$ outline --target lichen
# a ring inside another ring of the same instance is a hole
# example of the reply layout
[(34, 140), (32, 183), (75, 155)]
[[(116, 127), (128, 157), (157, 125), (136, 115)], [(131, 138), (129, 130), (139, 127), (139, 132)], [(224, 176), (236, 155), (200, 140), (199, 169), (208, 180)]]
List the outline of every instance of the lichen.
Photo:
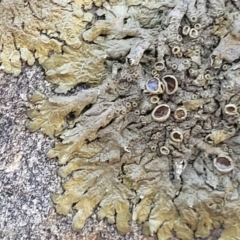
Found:
[[(52, 196), (57, 212), (65, 215), (73, 213), (73, 229), (77, 231), (82, 229), (87, 218), (96, 210), (99, 219), (106, 218), (110, 224), (116, 223), (117, 229), (123, 234), (130, 230), (129, 225), (132, 220), (143, 225), (143, 232), (147, 235), (155, 234), (162, 240), (170, 238), (174, 235), (183, 240), (208, 237), (213, 229), (220, 228), (224, 229), (220, 240), (235, 239), (239, 234), (239, 156), (239, 115), (226, 114), (226, 107), (235, 104), (234, 113), (239, 112), (240, 72), (239, 63), (234, 62), (239, 58), (239, 17), (228, 10), (223, 1), (210, 0), (207, 5), (205, 0), (153, 1), (130, 1), (94, 2), (97, 6), (103, 4), (102, 8), (94, 8), (91, 16), (79, 8), (85, 4), (85, 9), (91, 8), (92, 1), (52, 1), (50, 10), (44, 5), (44, 1), (38, 4), (34, 2), (29, 3), (26, 8), (34, 10), (35, 21), (42, 24), (40, 29), (46, 29), (48, 42), (45, 52), (26, 46), (19, 52), (11, 42), (20, 42), (11, 35), (9, 41), (11, 48), (3, 49), (1, 56), (9, 56), (9, 50), (13, 57), (10, 63), (5, 58), (1, 57), (4, 68), (9, 64), (9, 71), (13, 73), (19, 69), (20, 54), (32, 64), (37, 55), (46, 72), (46, 78), (51, 82), (58, 85), (56, 92), (65, 93), (80, 83), (85, 81), (92, 88), (81, 90), (73, 95), (55, 95), (48, 97), (38, 93), (32, 96), (31, 101), (37, 106), (28, 113), (31, 120), (28, 126), (31, 131), (40, 130), (52, 137), (56, 136), (60, 139), (48, 154), (49, 158), (57, 157), (60, 165), (59, 173), (62, 178), (67, 179), (63, 184), (63, 193)], [(226, 172), (217, 170), (222, 158), (231, 159), (232, 168)], [(49, 40), (49, 32), (59, 31), (58, 37)], [(71, 27), (65, 29), (63, 20), (68, 17)], [(235, 5), (229, 2), (231, 10), (237, 12)], [(92, 22), (88, 28), (82, 18)], [(79, 21), (72, 20), (76, 13)], [(76, 31), (69, 35), (66, 30)], [(34, 3), (39, 7), (29, 8)], [(62, 13), (64, 17), (59, 17), (58, 13)], [(64, 41), (69, 46), (62, 46)], [(53, 49), (54, 53), (48, 56)]]
[(76, 49), (69, 47), (63, 47), (63, 54), (54, 54), (42, 64), (42, 65), (46, 72), (46, 79), (50, 82), (59, 86), (54, 91), (60, 93), (65, 93), (80, 83), (87, 83), (90, 87), (101, 83), (105, 76), (104, 66), (105, 56), (104, 52), (99, 49), (90, 46), (84, 43), (82, 43), (80, 47)]
[[(21, 0), (11, 1), (5, 0), (0, 3), (1, 14), (0, 15), (1, 22), (0, 35), (0, 57), (1, 69), (7, 73), (11, 73), (17, 76), (21, 71), (22, 61), (32, 65), (37, 61), (42, 65), (51, 56), (52, 52), (59, 53), (65, 52), (65, 60), (69, 62), (76, 62), (78, 59), (78, 54), (74, 55), (66, 56), (66, 51), (62, 48), (66, 45), (77, 50), (82, 44), (80, 37), (87, 24), (92, 20), (92, 14), (82, 10), (82, 7), (89, 8), (92, 6), (92, 1), (72, 1), (68, 0), (62, 1), (53, 1), (47, 0), (39, 1), (35, 0), (31, 1), (25, 1)], [(79, 65), (75, 66), (71, 65), (72, 68), (79, 67)], [(70, 69), (66, 69), (67, 73)]]

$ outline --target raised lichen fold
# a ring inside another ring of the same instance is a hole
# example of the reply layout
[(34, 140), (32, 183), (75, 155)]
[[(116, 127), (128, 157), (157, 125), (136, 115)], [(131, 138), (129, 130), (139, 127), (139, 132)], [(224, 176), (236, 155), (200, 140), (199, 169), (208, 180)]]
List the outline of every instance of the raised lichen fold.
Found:
[(106, 56), (100, 49), (94, 48), (89, 45), (85, 43), (81, 43), (80, 47), (75, 49), (71, 47), (63, 47), (63, 54), (54, 54), (47, 60), (42, 65), (46, 72), (46, 79), (50, 82), (59, 86), (55, 91), (59, 93), (64, 93), (71, 89), (80, 83), (87, 83), (90, 87), (101, 83), (105, 76), (104, 63)]
[(54, 135), (58, 135), (62, 130), (63, 127), (66, 122), (66, 118), (68, 114), (73, 113), (75, 117), (78, 117), (82, 111), (87, 105), (92, 104), (97, 101), (97, 95), (96, 91), (92, 90), (87, 90), (74, 96), (69, 97), (65, 96), (52, 96), (51, 98), (47, 98), (43, 95), (39, 93), (35, 93), (35, 94), (31, 96), (30, 101), (33, 103), (38, 105), (38, 109), (28, 110), (28, 117), (34, 121), (29, 122), (28, 127), (31, 131), (35, 131), (39, 129), (44, 133), (49, 136), (53, 137)]

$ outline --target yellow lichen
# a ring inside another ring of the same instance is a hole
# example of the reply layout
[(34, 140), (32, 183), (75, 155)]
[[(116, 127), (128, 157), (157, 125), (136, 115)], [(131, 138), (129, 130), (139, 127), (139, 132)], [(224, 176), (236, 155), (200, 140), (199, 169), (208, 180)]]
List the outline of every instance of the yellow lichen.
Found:
[(5, 0), (0, 3), (1, 12), (0, 13), (0, 58), (1, 68), (7, 73), (11, 73), (15, 75), (19, 75), (21, 71), (21, 60), (26, 62), (31, 66), (37, 59), (41, 65), (46, 59), (48, 59), (51, 52), (60, 53), (62, 52), (62, 48), (65, 44), (74, 48), (78, 48), (83, 44), (79, 38), (79, 37), (85, 28), (87, 23), (92, 19), (90, 13), (83, 13), (82, 6), (91, 7), (93, 1), (89, 1), (87, 6), (84, 1), (72, 1), (68, 0), (64, 1), (53, 1), (47, 0), (39, 1), (35, 0), (29, 1), (18, 0), (14, 1), (9, 1)]
[(120, 182), (117, 178), (119, 171), (120, 163), (113, 164), (105, 163), (97, 164), (88, 162), (87, 158), (84, 159), (77, 159), (80, 170), (76, 171), (71, 179), (64, 183), (63, 187), (65, 191), (64, 195), (54, 195), (53, 200), (56, 204), (57, 211), (62, 214), (67, 214), (74, 203), (76, 204), (74, 208), (77, 212), (73, 220), (73, 229), (78, 231), (83, 228), (85, 221), (93, 212), (93, 210), (98, 203), (101, 207), (98, 213), (99, 219), (107, 218), (110, 223), (116, 223), (118, 230), (123, 234), (129, 231), (129, 226), (128, 221), (130, 221), (131, 217), (129, 210), (129, 203), (128, 199), (133, 197), (133, 193)]
[(96, 96), (93, 91), (89, 90), (81, 94), (81, 93), (75, 96), (68, 97), (54, 96), (48, 99), (43, 95), (39, 93), (35, 93), (35, 94), (31, 96), (30, 101), (35, 104), (38, 104), (38, 109), (28, 110), (28, 117), (34, 121), (29, 122), (28, 127), (30, 131), (35, 131), (39, 129), (44, 133), (49, 136), (53, 137), (54, 135), (58, 135), (62, 130), (63, 125), (66, 124), (66, 116), (70, 113), (74, 113), (74, 116), (77, 117), (81, 114), (82, 110), (89, 104), (96, 102)]

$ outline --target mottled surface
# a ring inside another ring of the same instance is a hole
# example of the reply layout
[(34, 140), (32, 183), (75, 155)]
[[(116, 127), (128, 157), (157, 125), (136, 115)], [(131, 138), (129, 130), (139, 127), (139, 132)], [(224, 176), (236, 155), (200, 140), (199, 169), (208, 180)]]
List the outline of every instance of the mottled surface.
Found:
[(53, 144), (52, 140), (43, 136), (41, 133), (30, 133), (26, 128), (26, 121), (27, 117), (26, 112), (30, 105), (26, 97), (37, 90), (46, 93), (50, 93), (50, 87), (48, 82), (44, 81), (43, 72), (39, 67), (34, 66), (31, 68), (25, 67), (22, 74), (18, 78), (1, 73), (0, 80), (0, 166), (0, 239), (8, 240), (31, 239), (87, 239), (113, 239), (141, 239), (140, 230), (138, 226), (133, 226), (133, 232), (124, 237), (118, 234), (116, 230), (113, 226), (108, 226), (103, 222), (99, 223), (94, 216), (88, 220), (83, 230), (79, 233), (71, 231), (72, 216), (63, 217), (55, 212), (50, 196), (55, 191), (61, 192), (60, 184), (61, 180), (57, 175), (57, 161), (46, 159), (46, 153)]
[[(26, 97), (37, 90), (46, 93), (50, 93), (50, 85), (44, 80), (43, 73), (39, 67), (34, 66), (31, 68), (25, 67), (22, 74), (17, 78), (1, 73), (0, 78), (0, 154), (0, 219), (0, 238), (4, 240), (15, 240), (24, 239), (43, 240), (47, 239), (72, 240), (78, 239), (85, 240), (154, 240), (154, 237), (144, 237), (141, 233), (141, 227), (133, 224), (131, 232), (124, 236), (118, 234), (115, 226), (110, 226), (103, 221), (99, 222), (94, 214), (91, 218), (87, 220), (84, 229), (79, 233), (71, 231), (72, 217), (70, 216), (64, 217), (56, 213), (52, 202), (50, 198), (51, 193), (58, 191), (61, 192), (60, 184), (61, 180), (57, 175), (57, 161), (46, 159), (46, 153), (53, 144), (52, 140), (43, 136), (41, 133), (29, 133), (25, 126), (27, 117), (26, 110), (30, 107)], [(218, 239), (220, 231), (214, 231), (211, 237), (206, 239), (213, 240)], [(177, 238), (172, 238), (172, 240), (177, 240)]]
[[(45, 239), (57, 232), (59, 239), (79, 237), (89, 239), (142, 239), (140, 232), (150, 236), (157, 234), (158, 239), (165, 240), (174, 239), (191, 240), (195, 238), (209, 239), (234, 240), (240, 237), (239, 158), (240, 118), (239, 114), (240, 88), (239, 40), (240, 34), (238, 7), (235, 1), (197, 0), (159, 1), (94, 1), (98, 7), (104, 2), (103, 8), (92, 8), (90, 12), (75, 9), (82, 6), (82, 1), (47, 1), (26, 3), (19, 0), (15, 5), (7, 0), (1, 5), (8, 20), (13, 19), (12, 28), (3, 28), (4, 45), (0, 56), (1, 66), (7, 73), (19, 74), (21, 68), (20, 51), (22, 60), (32, 65), (37, 57), (45, 72), (46, 79), (56, 85), (52, 86), (41, 80), (44, 76), (36, 66), (32, 69), (26, 68), (19, 79), (7, 76), (2, 77), (2, 124), (3, 134), (1, 148), (3, 159), (2, 173), (4, 193), (15, 197), (5, 197), (1, 203), (7, 211), (3, 214), (4, 238), (35, 238), (35, 232)], [(39, 50), (37, 44), (32, 47), (34, 40), (24, 35), (27, 31), (23, 14), (24, 10), (26, 19), (34, 18), (42, 26), (37, 28), (34, 21), (30, 28), (40, 35), (38, 40), (46, 40)], [(165, 119), (157, 119), (153, 112), (159, 104), (166, 104), (169, 110)], [(26, 108), (31, 109), (28, 113), (28, 129), (33, 132), (39, 130), (56, 140), (46, 139), (36, 132), (31, 136), (25, 126), (26, 118)], [(229, 158), (230, 171), (224, 172), (216, 162), (225, 157)], [(146, 82), (153, 77), (157, 79), (159, 88), (156, 92), (146, 88)], [(182, 119), (176, 119), (176, 108), (182, 108), (188, 114)], [(49, 17), (61, 22), (49, 32)], [(112, 226), (101, 223), (97, 229), (97, 219), (106, 219)], [(68, 216), (62, 218), (53, 210), (50, 198), (51, 193), (57, 213)], [(72, 228), (80, 233), (71, 233), (68, 219), (73, 219)], [(65, 25), (62, 16), (77, 27)], [(85, 9), (91, 8), (91, 2), (84, 1)], [(234, 106), (234, 112), (225, 111), (229, 105)], [(142, 227), (133, 225), (133, 220), (142, 223)], [(83, 87), (82, 82), (86, 82), (93, 88)], [(114, 232), (114, 224), (123, 237)], [(29, 99), (33, 106), (27, 101), (26, 94), (32, 95)], [(55, 157), (59, 160), (60, 167), (56, 166)], [(175, 83), (166, 81), (171, 76)], [(17, 188), (8, 183), (9, 178), (13, 183)], [(53, 95), (53, 91), (64, 94)], [(37, 188), (44, 189), (38, 194)], [(22, 201), (18, 206), (16, 199)], [(32, 43), (26, 47), (25, 42)], [(34, 93), (36, 89), (42, 93)], [(52, 11), (57, 15), (48, 14)]]
[[(57, 212), (66, 215), (73, 212), (73, 229), (77, 231), (82, 229), (86, 220), (97, 209), (98, 219), (106, 218), (110, 224), (115, 223), (120, 234), (130, 232), (129, 222), (133, 220), (143, 224), (143, 233), (147, 235), (157, 234), (159, 239), (166, 240), (175, 235), (184, 240), (191, 240), (195, 237), (206, 238), (215, 228), (224, 228), (220, 240), (233, 239), (240, 235), (239, 218), (239, 158), (237, 154), (239, 133), (239, 115), (238, 110), (234, 115), (230, 115), (224, 110), (228, 104), (235, 104), (238, 109), (240, 89), (239, 80), (240, 72), (239, 63), (230, 63), (239, 53), (230, 51), (238, 46), (234, 40), (229, 46), (222, 36), (238, 39), (240, 31), (237, 10), (232, 3), (225, 5), (224, 1), (211, 0), (208, 5), (206, 1), (182, 0), (168, 3), (152, 1), (146, 7), (144, 2), (127, 1), (111, 6), (106, 4), (102, 9), (98, 9), (92, 24), (82, 35), (83, 40), (95, 47), (102, 47), (107, 54), (105, 79), (100, 86), (73, 94), (71, 102), (69, 97), (47, 97), (36, 94), (30, 99), (36, 106), (36, 110), (29, 112), (31, 130), (39, 129), (49, 135), (53, 133), (45, 131), (49, 123), (47, 119), (51, 119), (51, 123), (56, 129), (58, 141), (48, 154), (50, 158), (57, 157), (61, 166), (58, 173), (67, 180), (63, 183), (64, 192), (53, 196)], [(214, 159), (228, 156), (233, 166), (227, 174), (221, 174), (222, 170), (214, 163)], [(167, 115), (162, 118), (156, 118), (154, 111), (160, 104), (167, 104), (169, 112), (156, 112)], [(146, 82), (153, 77), (157, 79), (159, 88), (156, 92), (146, 88)], [(188, 117), (179, 120), (174, 118), (176, 108), (184, 108)], [(54, 54), (46, 61), (53, 61), (58, 54)], [(84, 109), (77, 108), (78, 102), (82, 102)], [(174, 138), (174, 132), (179, 132), (179, 139)], [(162, 147), (169, 148), (165, 152), (161, 151)], [(173, 84), (169, 79), (175, 79)], [(188, 28), (189, 32), (182, 30)]]

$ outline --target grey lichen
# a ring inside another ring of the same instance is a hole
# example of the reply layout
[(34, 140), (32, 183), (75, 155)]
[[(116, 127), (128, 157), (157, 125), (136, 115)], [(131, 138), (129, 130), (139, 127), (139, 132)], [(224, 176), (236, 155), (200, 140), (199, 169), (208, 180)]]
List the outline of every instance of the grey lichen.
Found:
[[(240, 69), (238, 61), (239, 55), (239, 24), (236, 3), (225, 6), (224, 1), (187, 0), (171, 1), (135, 1), (93, 1), (98, 7), (92, 9), (92, 14), (80, 10), (76, 11), (74, 5), (81, 6), (79, 1), (68, 1), (61, 7), (71, 8), (81, 21), (92, 23), (85, 29), (77, 29), (76, 33), (61, 35), (66, 29), (60, 31), (59, 38), (67, 44), (59, 50), (49, 56), (49, 51), (43, 56), (42, 65), (46, 72), (46, 79), (57, 85), (56, 92), (68, 94), (47, 97), (37, 93), (29, 99), (37, 106), (28, 112), (31, 120), (28, 125), (31, 131), (40, 130), (52, 137), (56, 136), (60, 139), (48, 154), (49, 158), (58, 157), (60, 166), (59, 175), (68, 180), (63, 185), (63, 193), (52, 196), (58, 213), (64, 214), (73, 213), (73, 229), (78, 231), (82, 229), (87, 218), (98, 208), (98, 219), (106, 218), (110, 224), (115, 223), (122, 235), (130, 230), (129, 225), (130, 221), (136, 221), (143, 224), (143, 232), (148, 235), (156, 233), (159, 239), (170, 239), (174, 233), (180, 239), (191, 240), (195, 237), (207, 237), (212, 229), (224, 227), (220, 240), (233, 239), (239, 235), (239, 207), (240, 199), (233, 196), (233, 192), (238, 192), (240, 180), (238, 176), (239, 164), (239, 119)], [(82, 90), (70, 97), (69, 91), (83, 81), (93, 88)], [(20, 51), (31, 64), (35, 59), (26, 57), (29, 52), (25, 48)], [(83, 1), (86, 10), (92, 6), (92, 1)], [(13, 55), (19, 58), (18, 51), (13, 50)], [(62, 5), (57, 1), (52, 1), (56, 6)], [(2, 66), (8, 65), (4, 61), (2, 56)]]

